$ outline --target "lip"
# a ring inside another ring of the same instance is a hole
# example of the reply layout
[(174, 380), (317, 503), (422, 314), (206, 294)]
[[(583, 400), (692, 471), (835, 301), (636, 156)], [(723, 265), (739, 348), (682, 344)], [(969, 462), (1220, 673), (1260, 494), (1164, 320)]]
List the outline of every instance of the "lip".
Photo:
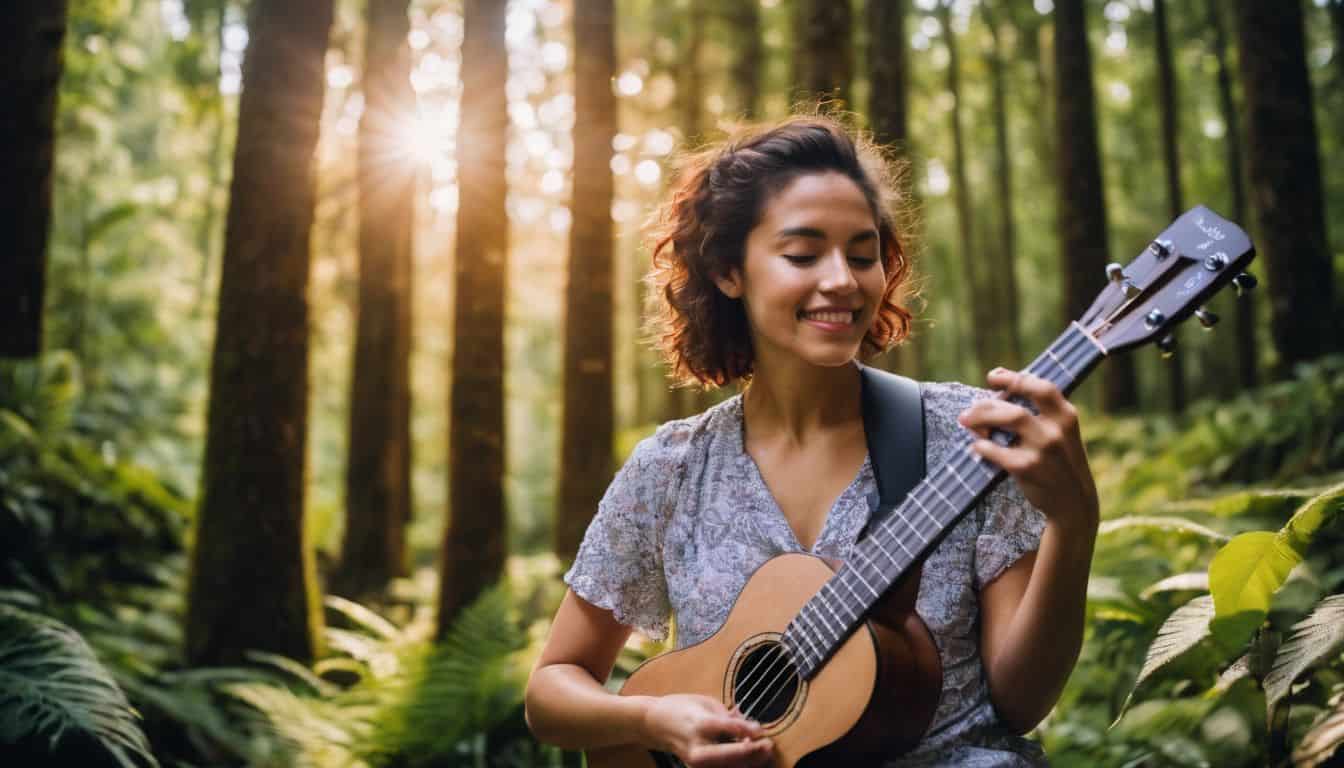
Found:
[[(817, 329), (831, 333), (841, 333), (846, 332), (857, 326), (858, 316), (862, 309), (855, 308), (832, 306), (806, 308), (798, 311), (798, 319)], [(810, 313), (845, 313), (850, 316), (850, 320), (846, 322), (836, 322), (823, 320), (806, 316)]]

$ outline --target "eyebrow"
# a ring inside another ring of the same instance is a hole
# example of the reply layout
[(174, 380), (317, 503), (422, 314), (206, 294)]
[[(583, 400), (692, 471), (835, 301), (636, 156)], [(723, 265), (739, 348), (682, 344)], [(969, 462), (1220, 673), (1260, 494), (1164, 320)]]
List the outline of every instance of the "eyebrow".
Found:
[[(812, 227), (801, 226), (803, 227), (791, 227), (780, 230), (777, 234), (777, 239), (785, 239), (793, 237), (799, 237), (815, 239), (826, 239), (826, 235), (822, 230)], [(856, 234), (850, 239), (849, 244), (864, 242), (877, 238), (878, 234), (874, 228)]]

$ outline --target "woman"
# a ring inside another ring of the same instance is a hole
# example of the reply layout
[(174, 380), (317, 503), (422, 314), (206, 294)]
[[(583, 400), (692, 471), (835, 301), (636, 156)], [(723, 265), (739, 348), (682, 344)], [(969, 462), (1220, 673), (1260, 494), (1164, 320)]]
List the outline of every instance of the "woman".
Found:
[[(856, 357), (881, 351), (906, 336), (910, 315), (899, 303), (909, 291), (910, 266), (888, 198), (890, 175), (878, 152), (828, 118), (807, 117), (748, 132), (690, 158), (662, 212), (651, 279), (660, 292), (661, 348), (680, 377), (714, 385), (744, 382), (744, 392), (696, 416), (667, 423), (638, 446), (608, 488), (566, 581), (569, 587), (527, 688), (528, 720), (539, 739), (575, 750), (633, 742), (699, 766), (769, 765), (771, 745), (760, 727), (712, 698), (684, 695), (651, 698), (614, 696), (602, 686), (632, 628), (661, 639), (675, 615), (677, 648), (697, 643), (716, 632), (750, 574), (773, 555), (801, 551), (843, 560), (865, 523), (875, 480), (866, 452)], [(1045, 762), (1037, 745), (1019, 736), (1034, 727), (1054, 704), (1080, 649), (1087, 575), (1098, 521), (1097, 501), (1074, 410), (1053, 383), (997, 368), (987, 378), (991, 387), (1030, 399), (1034, 412), (960, 384), (923, 383), (927, 464), (931, 470), (974, 432), (974, 451), (1012, 474), (954, 527), (924, 562), (916, 608), (934, 638), (945, 677), (933, 724), (917, 748), (887, 765), (1035, 765)], [(993, 427), (1017, 432), (1020, 441), (1006, 448), (985, 439)]]

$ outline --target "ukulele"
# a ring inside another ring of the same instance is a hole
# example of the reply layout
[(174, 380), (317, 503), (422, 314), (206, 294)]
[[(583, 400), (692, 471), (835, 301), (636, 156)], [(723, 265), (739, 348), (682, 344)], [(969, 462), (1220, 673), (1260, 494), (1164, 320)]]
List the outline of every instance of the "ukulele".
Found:
[[(969, 450), (970, 438), (944, 464), (927, 475), (855, 545), (843, 565), (798, 552), (776, 556), (759, 567), (746, 583), (718, 632), (693, 646), (659, 655), (639, 666), (621, 688), (620, 695), (702, 694), (713, 697), (761, 724), (774, 743), (774, 767), (870, 763), (911, 750), (930, 726), (942, 686), (942, 668), (931, 635), (915, 610), (922, 559), (951, 527), (1008, 474)], [(1255, 286), (1255, 278), (1240, 271), (1255, 257), (1252, 244), (1241, 229), (1201, 205), (1183, 214), (1127, 266), (1106, 266), (1107, 284), (1082, 317), (1074, 321), (1026, 370), (1070, 393), (1103, 357), (1156, 339), (1165, 356), (1173, 351), (1172, 327), (1194, 314), (1207, 329), (1218, 321), (1201, 303), (1231, 281), (1239, 293)], [(685, 765), (673, 755), (626, 745), (587, 751), (589, 768), (673, 768)], [(996, 429), (990, 438), (1006, 446), (1016, 441), (1012, 434)]]

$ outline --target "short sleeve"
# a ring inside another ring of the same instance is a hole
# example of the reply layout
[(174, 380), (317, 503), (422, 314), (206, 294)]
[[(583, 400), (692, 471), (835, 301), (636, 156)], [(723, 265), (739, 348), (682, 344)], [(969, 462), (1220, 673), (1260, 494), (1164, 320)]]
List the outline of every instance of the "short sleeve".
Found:
[(611, 611), (617, 620), (651, 638), (662, 641), (667, 636), (671, 611), (663, 565), (662, 544), (679, 476), (681, 451), (669, 444), (669, 432), (666, 428), (640, 442), (610, 483), (587, 530), (575, 561), (563, 578), (575, 594), (594, 605)]
[(981, 512), (983, 520), (977, 539), (974, 559), (976, 588), (980, 589), (994, 580), (1026, 554), (1037, 549), (1045, 524), (1044, 514), (1037, 509), (1026, 499), (1015, 480), (1009, 476), (982, 500)]

